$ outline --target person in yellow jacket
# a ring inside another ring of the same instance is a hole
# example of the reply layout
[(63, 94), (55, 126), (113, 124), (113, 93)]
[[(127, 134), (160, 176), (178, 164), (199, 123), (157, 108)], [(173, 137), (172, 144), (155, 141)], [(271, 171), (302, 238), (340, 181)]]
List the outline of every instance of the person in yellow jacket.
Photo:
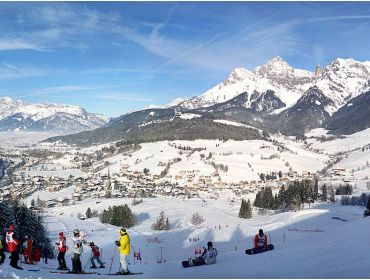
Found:
[(130, 239), (125, 228), (121, 228), (120, 233), (120, 237), (119, 241), (116, 241), (116, 245), (119, 247), (118, 249), (120, 253), (120, 261), (121, 267), (120, 274), (127, 274), (129, 273), (127, 261), (128, 256), (130, 253), (130, 247), (131, 247), (130, 243)]

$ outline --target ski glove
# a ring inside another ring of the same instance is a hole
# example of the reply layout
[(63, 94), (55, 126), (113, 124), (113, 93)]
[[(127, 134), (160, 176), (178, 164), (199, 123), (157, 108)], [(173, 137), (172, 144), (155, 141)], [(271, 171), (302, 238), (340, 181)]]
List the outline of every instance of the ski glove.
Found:
[(115, 241), (116, 246), (120, 247), (120, 244), (118, 240)]

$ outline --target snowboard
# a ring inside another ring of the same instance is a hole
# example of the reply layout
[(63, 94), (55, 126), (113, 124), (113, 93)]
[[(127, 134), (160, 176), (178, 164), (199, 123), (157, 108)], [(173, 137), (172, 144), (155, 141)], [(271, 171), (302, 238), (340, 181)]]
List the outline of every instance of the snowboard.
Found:
[(257, 254), (272, 250), (274, 249), (274, 246), (272, 244), (268, 244), (266, 249), (260, 250), (254, 248), (245, 250), (245, 253), (249, 255)]
[(197, 263), (199, 264), (194, 264), (190, 265), (189, 262), (190, 261), (182, 261), (182, 264), (183, 268), (193, 267), (194, 266), (198, 266), (205, 265), (205, 263), (201, 264)]

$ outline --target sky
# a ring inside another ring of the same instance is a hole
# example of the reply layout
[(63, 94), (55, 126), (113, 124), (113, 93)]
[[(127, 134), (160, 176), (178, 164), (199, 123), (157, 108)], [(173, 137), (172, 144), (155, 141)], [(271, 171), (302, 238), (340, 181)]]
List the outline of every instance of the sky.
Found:
[(266, 62), (276, 56), (280, 56), (293, 67), (314, 71), (316, 64), (325, 66), (337, 57), (352, 58), (361, 61), (370, 60), (370, 2), (0, 2), (0, 96), (8, 96), (30, 102), (48, 102), (77, 105), (85, 108), (89, 111), (115, 117), (133, 110), (143, 109), (153, 104), (164, 105), (178, 97), (186, 98), (198, 95), (224, 80), (233, 69), (240, 66), (251, 69)]

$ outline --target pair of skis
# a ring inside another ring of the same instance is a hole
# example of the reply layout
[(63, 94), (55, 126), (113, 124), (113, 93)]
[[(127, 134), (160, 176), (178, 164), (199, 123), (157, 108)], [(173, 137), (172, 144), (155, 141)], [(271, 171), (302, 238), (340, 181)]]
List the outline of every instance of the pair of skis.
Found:
[(119, 275), (122, 276), (139, 275), (143, 274), (143, 272), (132, 272), (123, 274), (121, 273), (107, 274), (103, 274), (95, 272), (89, 272), (75, 273), (68, 271), (50, 271), (50, 273), (63, 274), (74, 274), (79, 275), (79, 274), (83, 275), (90, 274), (104, 275), (119, 276)]

